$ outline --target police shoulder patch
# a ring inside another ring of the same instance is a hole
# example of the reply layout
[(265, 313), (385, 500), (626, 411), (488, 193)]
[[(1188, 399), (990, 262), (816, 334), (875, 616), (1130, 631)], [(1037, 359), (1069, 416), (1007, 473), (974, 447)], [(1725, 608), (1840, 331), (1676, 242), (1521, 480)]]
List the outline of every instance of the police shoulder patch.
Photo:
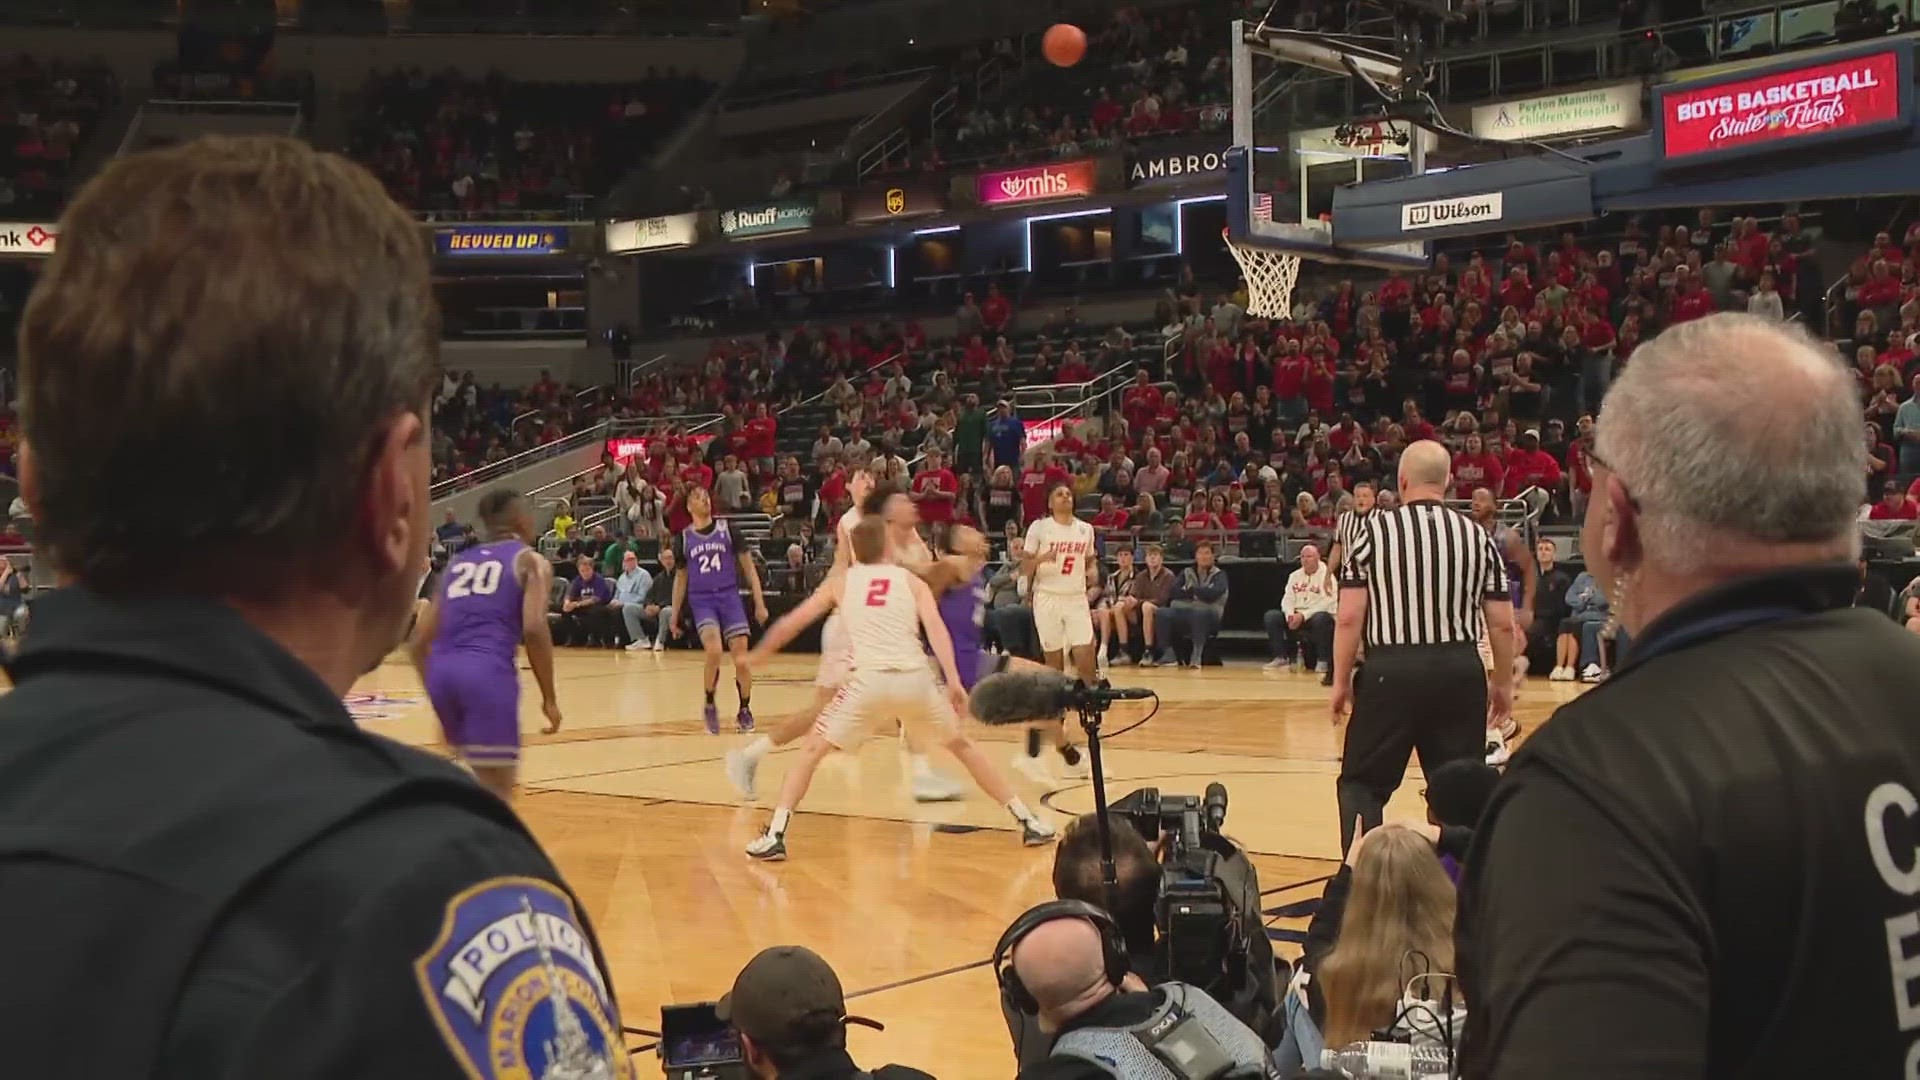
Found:
[(435, 943), (414, 964), (426, 1005), (451, 1049), (473, 1080), (632, 1080), (631, 1067), (604, 975), (567, 894), (549, 882), (527, 877), (499, 877), (471, 887), (449, 900)]

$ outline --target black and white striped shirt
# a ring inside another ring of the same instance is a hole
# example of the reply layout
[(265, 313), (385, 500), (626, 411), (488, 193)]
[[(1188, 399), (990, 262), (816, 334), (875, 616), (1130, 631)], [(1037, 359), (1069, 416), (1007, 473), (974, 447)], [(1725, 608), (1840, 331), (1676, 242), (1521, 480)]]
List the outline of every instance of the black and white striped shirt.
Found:
[(1477, 642), (1484, 632), (1483, 601), (1509, 599), (1507, 568), (1490, 534), (1468, 516), (1434, 501), (1421, 500), (1390, 511), (1375, 511), (1364, 518), (1342, 565), (1343, 587), (1367, 589), (1368, 607), (1364, 641), (1367, 646), (1417, 645)]
[(1372, 512), (1364, 514), (1355, 510), (1341, 512), (1336, 521), (1334, 544), (1341, 550), (1341, 560), (1343, 564), (1349, 558), (1361, 527)]

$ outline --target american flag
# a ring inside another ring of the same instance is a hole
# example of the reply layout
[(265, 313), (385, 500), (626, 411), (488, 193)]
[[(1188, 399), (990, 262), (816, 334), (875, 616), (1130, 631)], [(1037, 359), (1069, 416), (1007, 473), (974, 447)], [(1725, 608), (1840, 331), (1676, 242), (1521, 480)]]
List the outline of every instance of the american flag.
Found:
[(1272, 222), (1273, 218), (1273, 201), (1271, 193), (1256, 193), (1252, 201), (1252, 217), (1257, 220)]

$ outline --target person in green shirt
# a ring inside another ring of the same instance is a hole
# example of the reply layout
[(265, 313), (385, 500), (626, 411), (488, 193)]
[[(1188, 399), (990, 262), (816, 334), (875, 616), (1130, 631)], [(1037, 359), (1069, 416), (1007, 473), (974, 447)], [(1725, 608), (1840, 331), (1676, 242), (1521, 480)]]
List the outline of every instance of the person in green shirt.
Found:
[(981, 407), (978, 393), (968, 393), (964, 397), (954, 435), (954, 449), (955, 471), (964, 474), (980, 472), (984, 462), (983, 445), (986, 433), (987, 412)]
[(635, 549), (628, 539), (617, 539), (606, 547), (600, 560), (602, 574), (611, 580), (618, 578), (623, 571), (624, 556)]

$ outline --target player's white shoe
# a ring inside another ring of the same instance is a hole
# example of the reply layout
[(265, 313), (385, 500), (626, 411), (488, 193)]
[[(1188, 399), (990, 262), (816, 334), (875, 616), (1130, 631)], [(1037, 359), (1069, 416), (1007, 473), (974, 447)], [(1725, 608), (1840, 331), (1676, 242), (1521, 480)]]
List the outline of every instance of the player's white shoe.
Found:
[(743, 750), (731, 750), (726, 753), (724, 760), (724, 768), (727, 777), (742, 798), (752, 800), (756, 798), (755, 787), (755, 780), (757, 769), (757, 760), (750, 758)]
[(955, 801), (964, 797), (964, 787), (953, 779), (934, 773), (913, 777), (911, 788), (914, 801), (925, 803)]
[(1029, 847), (1043, 845), (1053, 841), (1057, 835), (1053, 827), (1048, 823), (1036, 819), (1022, 822), (1022, 844)]
[(1016, 771), (1037, 785), (1044, 786), (1052, 785), (1055, 781), (1044, 757), (1034, 757), (1021, 753), (1016, 753), (1011, 761), (1011, 767)]

